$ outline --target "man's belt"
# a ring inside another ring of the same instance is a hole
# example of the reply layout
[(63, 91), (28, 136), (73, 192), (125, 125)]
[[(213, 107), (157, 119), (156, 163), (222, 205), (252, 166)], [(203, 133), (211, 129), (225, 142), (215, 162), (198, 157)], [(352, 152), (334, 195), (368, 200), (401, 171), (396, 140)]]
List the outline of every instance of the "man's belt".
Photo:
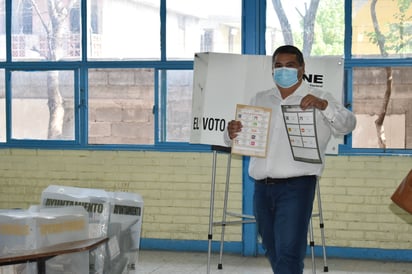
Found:
[(259, 180), (256, 180), (257, 183), (262, 184), (281, 184), (285, 183), (289, 181), (289, 178), (268, 178), (270, 177), (263, 179)]
[[(272, 178), (268, 177), (268, 178), (257, 180), (256, 181), (255, 179), (256, 183), (269, 185), (270, 184), (281, 184), (286, 183), (291, 180), (298, 178), (300, 177), (283, 178)], [(307, 177), (308, 179), (314, 177), (316, 177), (316, 175), (306, 175), (301, 177)]]

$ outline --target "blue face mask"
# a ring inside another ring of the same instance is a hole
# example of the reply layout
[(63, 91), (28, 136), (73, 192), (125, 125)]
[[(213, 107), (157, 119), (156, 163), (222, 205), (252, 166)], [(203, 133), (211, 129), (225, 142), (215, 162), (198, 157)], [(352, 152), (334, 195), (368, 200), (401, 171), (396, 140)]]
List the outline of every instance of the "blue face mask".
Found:
[(284, 88), (288, 88), (294, 85), (298, 82), (298, 70), (295, 68), (282, 67), (278, 68), (275, 68), (273, 74), (273, 78), (276, 84), (281, 87)]

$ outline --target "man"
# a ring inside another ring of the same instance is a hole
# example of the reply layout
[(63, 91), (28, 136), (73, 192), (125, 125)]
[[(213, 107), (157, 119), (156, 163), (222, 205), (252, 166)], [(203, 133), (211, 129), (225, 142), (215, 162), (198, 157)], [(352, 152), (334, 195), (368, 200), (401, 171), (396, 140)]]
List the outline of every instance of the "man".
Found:
[[(355, 128), (356, 120), (354, 115), (335, 100), (331, 94), (312, 88), (302, 80), (305, 70), (304, 58), (300, 50), (294, 46), (286, 45), (276, 49), (272, 58), (273, 79), (276, 85), (271, 89), (257, 93), (251, 100), (251, 105), (272, 108), (272, 115), (270, 125), (267, 154), (266, 158), (250, 158), (249, 175), (255, 179), (254, 208), (258, 231), (262, 239), (262, 243), (274, 273), (279, 274), (302, 274), (304, 267), (303, 263), (306, 252), (308, 225), (311, 217), (317, 179), (321, 174), (324, 168), (325, 149), (332, 133), (336, 135), (344, 135), (349, 133)], [(318, 144), (321, 155), (322, 163), (318, 164), (294, 160), (291, 150), (281, 108), (282, 105), (299, 105), (304, 110), (311, 108), (315, 109)], [(232, 120), (228, 125), (224, 141), (229, 144), (243, 128), (241, 122)]]

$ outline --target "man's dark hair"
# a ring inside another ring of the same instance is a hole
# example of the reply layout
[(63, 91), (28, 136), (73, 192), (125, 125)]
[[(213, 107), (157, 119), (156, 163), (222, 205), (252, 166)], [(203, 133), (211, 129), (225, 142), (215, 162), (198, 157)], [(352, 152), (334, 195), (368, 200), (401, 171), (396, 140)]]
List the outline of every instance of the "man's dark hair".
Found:
[(301, 51), (296, 47), (291, 45), (285, 45), (277, 48), (273, 54), (272, 59), (273, 61), (277, 55), (283, 53), (291, 54), (295, 54), (298, 62), (301, 65), (303, 65), (304, 61), (303, 55)]

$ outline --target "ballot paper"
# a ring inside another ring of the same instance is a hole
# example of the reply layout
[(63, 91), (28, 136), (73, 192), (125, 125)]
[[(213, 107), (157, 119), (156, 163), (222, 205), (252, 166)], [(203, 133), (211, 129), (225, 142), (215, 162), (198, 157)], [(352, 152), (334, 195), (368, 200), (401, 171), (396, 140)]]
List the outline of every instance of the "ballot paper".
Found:
[(315, 115), (315, 108), (310, 108), (303, 111), (299, 105), (282, 105), (282, 111), (285, 124), (294, 160), (312, 163), (322, 163), (317, 138)]
[(236, 111), (236, 120), (242, 122), (242, 130), (239, 132), (237, 137), (233, 139), (232, 146), (232, 153), (237, 154), (256, 157), (266, 157), (267, 145), (271, 114), (271, 109), (262, 107), (251, 106), (247, 105), (237, 104)]

